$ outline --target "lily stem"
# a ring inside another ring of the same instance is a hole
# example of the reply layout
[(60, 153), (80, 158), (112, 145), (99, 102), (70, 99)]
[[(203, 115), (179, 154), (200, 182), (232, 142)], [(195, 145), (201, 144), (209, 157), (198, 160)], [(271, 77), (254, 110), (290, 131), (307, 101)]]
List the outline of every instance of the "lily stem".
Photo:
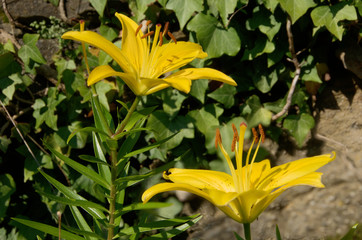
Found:
[(244, 228), (244, 232), (245, 240), (251, 240), (251, 232), (250, 223), (243, 223)]
[(92, 110), (95, 111), (94, 114), (98, 114), (100, 120), (102, 124), (102, 126), (106, 128), (105, 130), (108, 135), (111, 136), (113, 135), (113, 133), (107, 122), (107, 121), (103, 113), (99, 100), (98, 95), (97, 93), (94, 85), (91, 85), (91, 89), (92, 97), (94, 104), (95, 109)]
[(111, 161), (111, 184), (110, 188), (109, 205), (109, 218), (108, 235), (107, 239), (109, 240), (113, 239), (114, 235), (115, 210), (116, 210), (116, 197), (117, 193), (115, 181), (117, 178), (117, 150), (115, 149), (111, 149), (110, 155)]
[[(114, 229), (116, 205), (117, 191), (115, 182), (117, 178), (117, 165), (118, 161), (117, 156), (118, 154), (117, 147), (112, 144), (113, 145), (108, 147), (110, 147), (111, 169), (111, 183), (110, 187), (109, 204), (109, 218), (108, 235), (107, 239), (112, 240), (114, 236)], [(135, 110), (139, 102), (139, 97), (136, 97), (136, 98), (133, 103), (127, 114), (116, 133), (111, 135), (111, 138), (113, 138), (118, 134), (122, 132), (129, 121), (132, 114)], [(112, 139), (113, 141), (117, 141), (118, 140)]]
[(111, 137), (113, 137), (117, 135), (122, 132), (123, 132), (124, 129), (130, 118), (132, 114), (136, 108), (139, 102), (140, 99), (137, 95), (129, 110), (125, 118), (122, 122), (119, 128), (116, 133)]

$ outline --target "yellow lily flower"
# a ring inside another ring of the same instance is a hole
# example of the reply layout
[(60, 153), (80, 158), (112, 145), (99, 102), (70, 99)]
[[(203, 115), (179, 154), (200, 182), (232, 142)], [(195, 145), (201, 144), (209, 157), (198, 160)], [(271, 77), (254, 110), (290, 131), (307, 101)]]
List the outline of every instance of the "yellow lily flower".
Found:
[[(96, 67), (90, 74), (87, 83), (91, 85), (105, 78), (112, 76), (119, 76), (137, 96), (147, 95), (168, 87), (173, 87), (186, 93), (190, 91), (192, 80), (201, 79), (207, 79), (220, 81), (235, 86), (237, 85), (234, 80), (221, 72), (210, 68), (186, 68), (172, 74), (164, 78), (160, 78), (165, 74), (181, 68), (192, 61), (196, 58), (205, 58), (207, 55), (198, 44), (189, 42), (177, 41), (169, 31), (167, 23), (162, 33), (161, 29), (162, 25), (156, 24), (155, 31), (151, 31), (148, 27), (148, 33), (144, 34), (140, 31), (141, 25), (139, 26), (130, 18), (122, 14), (116, 13), (116, 16), (122, 24), (122, 48), (120, 49), (110, 41), (95, 32), (89, 31), (70, 31), (62, 35), (62, 38), (83, 42), (94, 46), (102, 50), (112, 57), (118, 64), (122, 68), (123, 72), (115, 71), (112, 67), (105, 65)], [(164, 37), (167, 33), (173, 40), (169, 43), (163, 44)], [(154, 35), (153, 41), (151, 43), (151, 35)]]
[[(232, 162), (231, 159), (223, 147), (219, 131), (217, 131), (215, 144), (222, 152), (230, 169), (231, 175), (223, 172), (208, 170), (193, 170), (173, 168), (163, 173), (163, 177), (172, 182), (161, 183), (154, 186), (145, 191), (142, 196), (142, 200), (144, 203), (148, 201), (155, 195), (162, 192), (177, 190), (186, 191), (197, 195), (209, 201), (230, 217), (236, 221), (245, 224), (249, 224), (255, 220), (267, 207), (271, 202), (288, 188), (298, 185), (307, 185), (315, 187), (323, 188), (324, 186), (321, 181), (321, 172), (314, 172), (321, 167), (335, 159), (335, 153), (306, 158), (291, 162), (275, 167), (271, 167), (268, 159), (259, 162), (255, 162), (255, 158), (261, 142), (264, 138), (264, 134), (260, 125), (259, 130), (261, 136), (259, 142), (255, 129), (253, 129), (254, 137), (252, 144), (248, 152), (245, 165), (242, 166), (243, 145), (244, 135), (247, 127), (244, 123), (240, 125), (240, 137), (236, 128), (233, 124), (234, 136), (231, 150), (235, 151), (236, 168)], [(252, 147), (258, 141), (254, 156), (250, 158)]]

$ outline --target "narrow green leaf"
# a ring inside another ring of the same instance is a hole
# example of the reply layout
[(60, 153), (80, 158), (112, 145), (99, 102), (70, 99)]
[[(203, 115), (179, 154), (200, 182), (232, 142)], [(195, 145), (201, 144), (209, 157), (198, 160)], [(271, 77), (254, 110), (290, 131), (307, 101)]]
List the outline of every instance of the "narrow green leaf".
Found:
[(69, 142), (77, 133), (82, 132), (90, 132), (88, 133), (96, 132), (101, 134), (105, 136), (108, 136), (105, 132), (97, 128), (93, 127), (84, 127), (86, 128), (78, 129), (72, 132), (69, 136), (67, 140), (67, 144), (69, 144)]
[(276, 236), (277, 240), (282, 240), (278, 225), (276, 225)]
[(104, 240), (104, 237), (102, 237), (95, 233), (90, 231), (80, 230), (78, 228), (74, 228), (69, 226), (63, 225), (62, 227), (66, 230), (73, 233), (80, 235), (82, 235), (87, 239), (88, 239), (87, 237), (91, 238), (92, 239), (100, 239)]
[[(86, 200), (86, 199), (79, 195), (71, 189), (70, 188), (65, 186), (61, 183), (50, 176), (48, 175), (40, 169), (39, 168), (39, 172), (56, 188), (67, 197), (71, 199), (82, 200)], [(103, 212), (95, 208), (91, 208), (87, 207), (83, 209), (88, 212), (92, 217), (99, 220), (103, 220), (107, 218), (106, 217), (103, 213)]]
[(156, 209), (161, 208), (168, 207), (172, 205), (172, 203), (158, 202), (149, 202), (145, 203), (134, 203), (122, 208), (117, 210), (115, 213), (116, 216), (120, 216), (130, 211), (142, 210), (151, 209)]
[(79, 155), (78, 157), (83, 160), (86, 161), (93, 163), (108, 165), (108, 166), (110, 165), (106, 162), (96, 157), (89, 155)]
[(145, 238), (145, 240), (154, 240), (162, 238), (163, 239), (170, 239), (179, 234), (185, 231), (199, 221), (202, 217), (203, 216), (199, 216), (194, 219), (187, 222), (175, 228), (170, 230), (164, 231), (161, 230), (161, 233), (156, 234), (151, 236), (152, 237)]
[[(75, 220), (78, 226), (79, 230), (83, 232), (92, 233), (90, 226), (88, 224), (76, 206), (70, 206), (70, 209), (72, 213), (73, 217)], [(88, 240), (95, 240), (99, 238), (90, 237), (88, 233), (87, 235), (83, 236)]]
[(341, 240), (353, 240), (354, 238), (353, 239), (355, 231), (357, 230), (358, 224), (355, 224)]
[(68, 165), (80, 173), (86, 176), (92, 180), (96, 183), (106, 188), (107, 189), (109, 189), (110, 185), (104, 178), (94, 171), (83, 165), (65, 156), (54, 149), (50, 146), (45, 143), (46, 147), (57, 157), (63, 161)]
[(143, 148), (139, 149), (138, 149), (127, 154), (122, 157), (127, 158), (128, 158), (133, 156), (150, 150), (157, 147), (171, 139), (179, 133), (177, 132), (170, 136), (155, 143), (149, 145)]
[(103, 211), (108, 212), (108, 210), (104, 207), (96, 203), (90, 201), (84, 200), (79, 200), (61, 197), (50, 194), (43, 192), (37, 191), (39, 194), (45, 196), (45, 197), (60, 203), (72, 206), (79, 206), (83, 208), (94, 208), (99, 209)]
[(92, 136), (94, 153), (96, 158), (103, 162), (103, 163), (97, 163), (98, 171), (103, 178), (108, 182), (112, 181), (111, 180), (111, 174), (110, 169), (109, 167), (104, 165), (104, 163), (107, 163), (106, 156), (105, 158), (105, 154), (103, 151), (104, 148), (97, 135), (93, 132)]
[[(59, 229), (55, 227), (45, 224), (28, 220), (16, 218), (13, 218), (13, 220), (30, 227), (41, 231), (49, 234), (53, 236), (58, 237), (59, 235)], [(84, 240), (84, 238), (69, 232), (62, 229), (61, 230), (61, 238), (67, 240)]]
[[(190, 220), (195, 223), (202, 218), (201, 217), (198, 213), (197, 215), (190, 216), (164, 220), (151, 222), (149, 223), (144, 223), (127, 228), (121, 230), (117, 236), (128, 235), (130, 235), (136, 233), (144, 232), (161, 229), (174, 226), (180, 224), (187, 223), (185, 224), (190, 223)], [(182, 225), (177, 228), (172, 229), (174, 230), (178, 229), (183, 231), (186, 230), (184, 225)], [(166, 239), (168, 239), (176, 235), (168, 235)], [(156, 235), (151, 236), (156, 238)], [(170, 232), (174, 234), (175, 231)], [(189, 227), (193, 225), (192, 223)], [(152, 239), (156, 239), (154, 238), (149, 238)], [(177, 233), (181, 233), (180, 231)]]

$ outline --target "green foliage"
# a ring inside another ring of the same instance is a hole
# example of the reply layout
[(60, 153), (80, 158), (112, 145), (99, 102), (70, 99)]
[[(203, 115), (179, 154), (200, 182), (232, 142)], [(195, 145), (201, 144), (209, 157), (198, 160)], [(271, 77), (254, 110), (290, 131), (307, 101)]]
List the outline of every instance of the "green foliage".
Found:
[[(320, 92), (327, 83), (321, 79), (317, 64), (325, 62), (330, 56), (315, 50), (332, 47), (332, 40), (337, 46), (351, 30), (350, 26), (355, 23), (360, 24), (362, 1), (266, 0), (248, 1), (189, 0), (185, 1), (169, 0), (130, 0), (127, 7), (122, 5), (119, 9), (106, 0), (89, 0), (99, 19), (83, 19), (93, 26), (99, 26), (98, 32), (121, 47), (119, 35), (121, 25), (114, 16), (114, 11), (123, 12), (138, 22), (150, 18), (154, 24), (170, 22), (169, 29), (179, 40), (189, 40), (200, 44), (208, 55), (207, 59), (195, 60), (190, 64), (195, 67), (210, 67), (220, 70), (236, 80), (238, 87), (202, 80), (193, 81), (191, 91), (188, 95), (172, 89), (166, 89), (156, 94), (142, 97), (138, 106), (124, 125), (122, 123), (132, 107), (130, 103), (134, 97), (120, 79), (99, 82), (92, 89), (86, 86), (87, 73), (81, 46), (63, 40), (59, 51), (52, 58), (52, 62), (47, 62), (38, 47), (38, 39), (57, 39), (70, 28), (78, 29), (78, 25), (68, 26), (56, 17), (30, 24), (34, 32), (22, 34), (19, 49), (10, 42), (0, 45), (0, 100), (15, 118), (18, 127), (28, 142), (35, 159), (26, 147), (10, 121), (3, 117), (0, 132), (0, 165), (3, 171), (0, 177), (0, 218), (8, 228), (0, 228), (0, 239), (34, 239), (35, 235), (27, 238), (19, 225), (10, 225), (9, 212), (14, 216), (18, 216), (15, 221), (42, 231), (57, 238), (56, 215), (58, 210), (70, 221), (62, 225), (62, 239), (104, 239), (107, 233), (111, 183), (114, 179), (117, 186), (115, 221), (115, 235), (131, 239), (151, 239), (170, 238), (184, 231), (199, 220), (201, 216), (177, 217), (183, 206), (176, 198), (167, 198), (164, 203), (141, 204), (140, 196), (148, 183), (160, 181), (159, 175), (173, 165), (225, 169), (215, 158), (223, 158), (215, 149), (215, 129), (219, 128), (227, 151), (233, 156), (230, 147), (233, 136), (231, 125), (246, 122), (248, 126), (247, 136), (250, 137), (250, 129), (260, 124), (266, 128), (267, 137), (278, 142), (282, 132), (289, 134), (298, 147), (303, 147), (315, 124), (310, 95), (306, 86), (310, 81), (322, 85), (315, 91)], [(292, 22), (292, 29), (298, 59), (301, 64), (301, 74), (292, 98), (291, 106), (279, 119), (272, 118), (285, 107), (292, 79), (295, 75), (294, 66), (288, 62), (290, 56), (286, 25), (289, 16)], [(108, 64), (117, 69), (113, 60), (104, 52), (87, 47), (87, 57), (90, 67)], [(34, 206), (42, 206), (38, 216), (34, 218), (18, 206)], [(112, 164), (109, 159), (113, 148), (118, 148), (116, 168), (112, 168)], [(152, 212), (168, 219), (157, 219), (148, 217)], [(328, 36), (328, 42), (322, 42), (321, 33)], [(59, 0), (50, 0), (53, 5), (58, 6)], [(14, 182), (28, 184), (26, 189)], [(45, 66), (47, 75), (38, 70)], [(125, 215), (132, 211), (132, 220)], [(169, 203), (174, 203), (172, 212), (169, 207)], [(116, 172), (117, 177), (112, 180), (112, 175)], [(16, 226), (11, 232), (7, 232), (12, 226)], [(112, 139), (108, 136), (116, 132)], [(48, 148), (43, 148), (42, 140)]]

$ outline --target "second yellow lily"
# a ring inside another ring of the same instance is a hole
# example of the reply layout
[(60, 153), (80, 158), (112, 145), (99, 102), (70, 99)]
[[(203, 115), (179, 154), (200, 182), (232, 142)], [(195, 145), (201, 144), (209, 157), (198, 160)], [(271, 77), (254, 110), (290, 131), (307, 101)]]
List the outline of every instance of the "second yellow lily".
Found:
[[(172, 182), (161, 183), (154, 186), (145, 191), (142, 197), (142, 202), (147, 202), (155, 195), (162, 192), (177, 190), (186, 191), (197, 195), (209, 201), (234, 220), (241, 223), (248, 224), (254, 221), (267, 207), (271, 202), (288, 188), (298, 185), (307, 185), (320, 188), (324, 187), (321, 181), (321, 172), (314, 172), (321, 167), (335, 159), (335, 154), (331, 155), (329, 154), (311, 157), (302, 159), (271, 168), (269, 160), (264, 160), (260, 162), (254, 162), (261, 142), (264, 136), (261, 126), (259, 131), (261, 135), (260, 141), (254, 129), (254, 139), (246, 157), (246, 161), (244, 166), (242, 166), (243, 144), (245, 132), (247, 128), (245, 124), (240, 124), (240, 137), (236, 128), (233, 124), (234, 136), (232, 143), (232, 149), (235, 153), (236, 167), (234, 165), (222, 144), (220, 133), (217, 130), (216, 139), (216, 147), (219, 147), (225, 158), (230, 169), (231, 175), (223, 172), (208, 170), (198, 170), (178, 169), (174, 168), (164, 172), (163, 177)], [(258, 143), (254, 154), (251, 159), (251, 151), (255, 142), (259, 142)]]
[[(161, 31), (162, 26), (157, 24), (154, 31), (149, 31), (145, 34), (140, 31), (140, 26), (130, 18), (122, 14), (116, 13), (116, 16), (122, 24), (122, 48), (120, 49), (110, 41), (95, 32), (89, 31), (71, 31), (63, 34), (62, 38), (74, 40), (90, 44), (101, 49), (113, 58), (118, 64), (122, 68), (123, 72), (116, 71), (108, 65), (97, 66), (90, 74), (87, 83), (91, 85), (107, 77), (116, 76), (120, 77), (137, 96), (147, 95), (168, 87), (173, 87), (186, 93), (190, 91), (192, 80), (201, 79), (207, 79), (220, 81), (231, 85), (236, 86), (235, 82), (232, 78), (217, 70), (209, 68), (188, 68), (180, 70), (166, 77), (162, 78), (164, 74), (179, 69), (192, 61), (196, 58), (204, 58), (208, 55), (203, 51), (201, 46), (196, 43), (177, 41), (168, 30), (167, 26)], [(166, 34), (170, 36), (172, 40), (170, 43), (163, 44), (163, 39)], [(151, 43), (152, 34), (154, 37)]]

